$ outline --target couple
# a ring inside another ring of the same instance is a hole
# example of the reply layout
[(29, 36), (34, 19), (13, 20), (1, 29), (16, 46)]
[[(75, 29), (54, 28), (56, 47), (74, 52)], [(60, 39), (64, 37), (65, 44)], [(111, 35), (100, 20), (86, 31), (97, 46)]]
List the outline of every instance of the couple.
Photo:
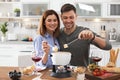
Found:
[[(36, 55), (42, 55), (42, 60), (36, 63), (36, 68), (38, 68), (38, 69), (42, 66), (49, 68), (53, 67), (52, 66), (52, 61), (50, 55), (52, 51), (52, 47), (54, 47), (56, 45), (59, 49), (59, 51), (67, 51), (72, 53), (70, 64), (74, 66), (87, 66), (89, 61), (89, 58), (90, 44), (92, 44), (96, 46), (101, 49), (106, 50), (110, 50), (112, 47), (110, 43), (92, 31), (88, 28), (76, 25), (75, 22), (77, 18), (76, 9), (72, 4), (64, 4), (61, 8), (61, 16), (60, 16), (62, 21), (64, 25), (64, 29), (63, 27), (60, 31), (60, 22), (58, 14), (53, 10), (48, 10), (44, 12), (42, 18), (40, 22), (40, 25), (38, 31), (39, 35), (35, 38), (34, 43), (34, 48), (36, 52)], [(78, 40), (72, 44), (67, 48), (63, 48), (65, 47), (63, 45), (72, 41), (77, 38), (78, 38)]]

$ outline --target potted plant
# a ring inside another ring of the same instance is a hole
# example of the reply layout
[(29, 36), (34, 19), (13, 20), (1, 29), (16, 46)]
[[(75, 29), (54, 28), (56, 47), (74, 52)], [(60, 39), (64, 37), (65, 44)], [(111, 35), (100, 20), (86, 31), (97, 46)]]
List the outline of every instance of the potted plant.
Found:
[(0, 25), (0, 30), (2, 33), (1, 40), (3, 43), (6, 39), (6, 32), (8, 31), (7, 26), (7, 22), (6, 22)]
[(14, 10), (15, 16), (20, 16), (20, 9), (19, 8), (15, 8)]

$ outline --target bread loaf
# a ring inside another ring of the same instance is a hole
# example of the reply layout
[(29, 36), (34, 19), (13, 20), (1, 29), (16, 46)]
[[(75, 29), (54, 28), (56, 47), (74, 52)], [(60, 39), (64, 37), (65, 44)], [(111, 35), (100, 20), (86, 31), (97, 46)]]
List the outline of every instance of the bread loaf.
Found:
[(34, 72), (35, 66), (33, 65), (28, 67), (27, 67), (23, 69), (22, 73), (25, 74), (30, 75), (28, 74), (32, 74), (33, 70)]
[(105, 67), (100, 67), (103, 69), (109, 72), (115, 72), (120, 73), (120, 67), (109, 67), (103, 66)]
[(117, 50), (111, 49), (110, 52), (110, 58), (108, 64), (105, 66), (110, 67), (115, 67), (116, 65), (116, 63), (119, 51), (119, 47)]

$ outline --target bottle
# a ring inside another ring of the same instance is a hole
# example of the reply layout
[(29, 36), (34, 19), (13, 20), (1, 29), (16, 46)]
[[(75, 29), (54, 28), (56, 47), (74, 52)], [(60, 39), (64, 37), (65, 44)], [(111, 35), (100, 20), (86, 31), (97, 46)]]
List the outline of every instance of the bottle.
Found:
[(111, 41), (116, 41), (117, 37), (116, 29), (115, 28), (111, 28), (109, 35), (110, 42)]
[(105, 25), (103, 25), (102, 24), (100, 33), (101, 37), (106, 38), (106, 34)]

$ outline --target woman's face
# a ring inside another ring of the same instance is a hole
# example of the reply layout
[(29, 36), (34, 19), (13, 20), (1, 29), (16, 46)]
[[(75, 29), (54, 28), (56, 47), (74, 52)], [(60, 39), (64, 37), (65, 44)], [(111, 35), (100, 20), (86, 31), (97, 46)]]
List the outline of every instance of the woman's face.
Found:
[(46, 18), (45, 23), (46, 28), (48, 32), (54, 32), (55, 30), (58, 26), (58, 22), (57, 17), (53, 14), (51, 15), (50, 15)]

